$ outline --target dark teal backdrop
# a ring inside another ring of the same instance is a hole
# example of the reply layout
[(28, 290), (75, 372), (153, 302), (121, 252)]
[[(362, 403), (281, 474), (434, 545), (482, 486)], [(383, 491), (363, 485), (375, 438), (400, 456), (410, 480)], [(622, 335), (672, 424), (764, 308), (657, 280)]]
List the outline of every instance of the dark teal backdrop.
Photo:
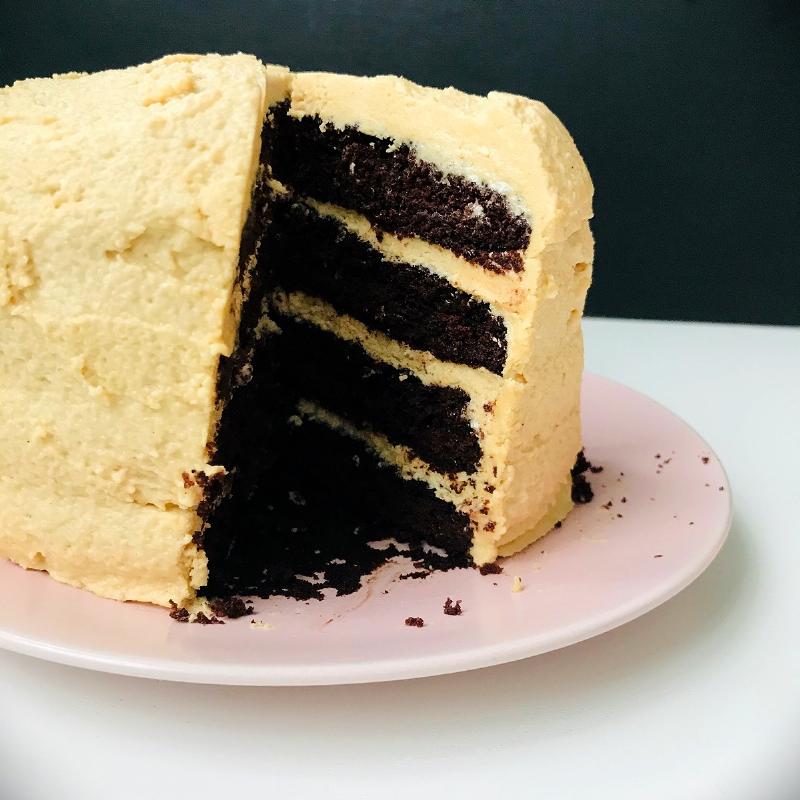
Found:
[(800, 324), (800, 3), (789, 0), (688, 0), (481, 2), (394, 0), (276, 0), (213, 2), (198, 0), (102, 0), (74, 2), (0, 0), (0, 85), (27, 76), (128, 65), (174, 51), (247, 51), (294, 68), (345, 71), (363, 74), (397, 72), (419, 82), (482, 93), (495, 88), (545, 100), (570, 128), (590, 167), (596, 185), (596, 273), (588, 311), (601, 315)]

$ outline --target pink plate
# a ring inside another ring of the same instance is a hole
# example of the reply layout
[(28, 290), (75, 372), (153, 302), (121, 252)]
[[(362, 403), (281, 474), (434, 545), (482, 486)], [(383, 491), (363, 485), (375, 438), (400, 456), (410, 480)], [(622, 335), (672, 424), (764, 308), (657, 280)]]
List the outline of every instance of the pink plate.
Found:
[[(699, 576), (719, 551), (731, 523), (731, 495), (724, 470), (706, 443), (681, 420), (649, 398), (605, 378), (586, 375), (583, 406), (586, 450), (591, 462), (604, 466), (604, 472), (590, 476), (597, 496), (591, 504), (577, 508), (561, 528), (503, 564), (504, 574), (482, 576), (474, 569), (438, 573), (422, 580), (397, 580), (408, 564), (390, 564), (378, 571), (356, 595), (306, 602), (276, 598), (256, 601), (256, 626), (249, 617), (214, 626), (184, 625), (172, 621), (163, 609), (106, 600), (59, 584), (42, 574), (0, 562), (0, 647), (61, 663), (127, 675), (192, 682), (249, 685), (303, 685), (371, 682), (435, 675), (499, 664), (560, 648), (612, 629), (643, 614), (669, 599)], [(445, 598), (462, 601), (462, 616), (443, 615)], [(424, 618), (423, 628), (405, 626), (408, 616)], [(522, 578), (523, 591), (510, 590), (515, 576)]]

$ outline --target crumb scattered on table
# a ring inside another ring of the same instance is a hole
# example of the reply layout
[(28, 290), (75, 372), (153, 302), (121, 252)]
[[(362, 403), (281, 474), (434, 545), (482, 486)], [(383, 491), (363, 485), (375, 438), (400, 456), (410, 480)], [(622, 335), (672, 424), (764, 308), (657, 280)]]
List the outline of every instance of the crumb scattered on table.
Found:
[(521, 576), (514, 576), (511, 587), (511, 592), (521, 592), (523, 589), (523, 582)]
[(424, 622), (423, 618), (419, 617), (407, 617), (405, 620), (405, 625), (411, 627), (416, 627), (420, 628), (424, 626)]

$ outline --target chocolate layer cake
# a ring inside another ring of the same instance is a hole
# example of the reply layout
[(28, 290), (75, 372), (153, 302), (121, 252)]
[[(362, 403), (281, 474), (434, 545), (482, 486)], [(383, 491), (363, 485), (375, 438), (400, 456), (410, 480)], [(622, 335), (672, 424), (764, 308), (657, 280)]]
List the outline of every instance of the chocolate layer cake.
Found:
[(420, 87), (402, 79), (291, 72), (242, 56), (175, 56), (127, 70), (26, 81), (0, 91), (0, 198), (0, 430), (0, 555), (108, 597), (190, 606), (198, 595), (275, 594), (313, 598), (327, 588), (350, 592), (380, 563), (401, 552), (427, 567), (481, 566), (515, 552), (549, 531), (573, 506), (572, 472), (581, 449), (579, 403), (582, 364), (581, 315), (591, 273), (591, 182), (574, 144), (557, 119), (540, 103), (498, 92), (482, 97)]

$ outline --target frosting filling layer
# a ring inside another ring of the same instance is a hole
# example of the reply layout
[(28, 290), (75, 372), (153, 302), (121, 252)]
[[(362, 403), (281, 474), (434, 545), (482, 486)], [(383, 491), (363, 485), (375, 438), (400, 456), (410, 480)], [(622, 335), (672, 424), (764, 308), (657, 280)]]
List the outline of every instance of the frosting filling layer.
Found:
[(477, 433), (468, 416), (470, 398), (464, 390), (456, 387), (424, 384), (411, 370), (394, 367), (370, 357), (360, 344), (342, 339), (307, 322), (277, 315), (275, 320), (282, 333), (273, 337), (283, 383), (299, 395), (314, 401), (347, 418), (361, 427), (380, 431), (393, 442), (405, 445), (440, 472), (474, 472), (481, 457), (481, 449)]
[(375, 249), (335, 219), (320, 214), (304, 204), (279, 198), (275, 203), (272, 222), (265, 237), (263, 269), (274, 273), (276, 282), (287, 290), (300, 290), (331, 302), (340, 313), (348, 314), (369, 326), (418, 349), (429, 351), (440, 359), (488, 369), (497, 374), (502, 373), (506, 357), (506, 329), (502, 318), (493, 313), (490, 305), (454, 287), (446, 280), (417, 265), (388, 261)]

